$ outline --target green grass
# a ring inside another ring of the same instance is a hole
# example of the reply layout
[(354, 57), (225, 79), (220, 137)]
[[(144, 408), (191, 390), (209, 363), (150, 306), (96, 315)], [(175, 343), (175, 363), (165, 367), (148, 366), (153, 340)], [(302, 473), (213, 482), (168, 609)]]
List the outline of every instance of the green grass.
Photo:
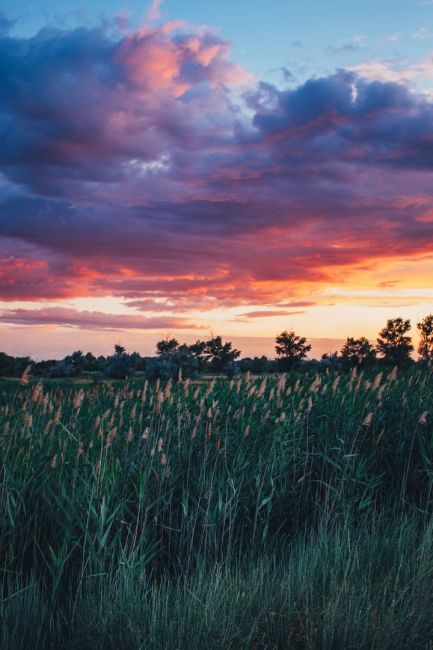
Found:
[(418, 370), (379, 378), (336, 375), (219, 380), (192, 385), (122, 384), (79, 387), (3, 384), (0, 388), (0, 444), (3, 462), (0, 477), (0, 551), (3, 591), (1, 636), (3, 648), (200, 648), (433, 648), (432, 586), (433, 582), (432, 492), (433, 482), (433, 378), (431, 372)]

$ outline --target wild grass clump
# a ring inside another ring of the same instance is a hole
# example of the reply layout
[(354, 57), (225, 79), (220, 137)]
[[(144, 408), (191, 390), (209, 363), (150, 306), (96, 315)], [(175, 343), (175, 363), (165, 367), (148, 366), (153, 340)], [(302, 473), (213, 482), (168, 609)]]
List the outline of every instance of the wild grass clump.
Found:
[(245, 378), (229, 382), (225, 379), (200, 382), (136, 383), (69, 388), (27, 383), (0, 387), (0, 448), (3, 459), (0, 476), (0, 549), (3, 592), (2, 647), (25, 648), (31, 633), (33, 647), (214, 648), (428, 648), (432, 635), (431, 587), (433, 575), (432, 528), (433, 444), (433, 384), (431, 371), (418, 370), (405, 373), (391, 372), (374, 376), (331, 374)]

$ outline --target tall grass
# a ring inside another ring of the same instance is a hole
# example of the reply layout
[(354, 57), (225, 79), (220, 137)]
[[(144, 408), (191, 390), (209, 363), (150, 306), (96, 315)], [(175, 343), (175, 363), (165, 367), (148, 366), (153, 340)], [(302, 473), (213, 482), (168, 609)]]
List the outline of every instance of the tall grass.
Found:
[(433, 572), (431, 495), (433, 483), (433, 378), (429, 370), (371, 376), (353, 375), (286, 376), (225, 381), (105, 385), (82, 388), (4, 385), (1, 391), (0, 422), (2, 463), (0, 479), (0, 549), (3, 592), (3, 647), (47, 647), (188, 648), (192, 647), (239, 648), (429, 648), (433, 635), (431, 596)]

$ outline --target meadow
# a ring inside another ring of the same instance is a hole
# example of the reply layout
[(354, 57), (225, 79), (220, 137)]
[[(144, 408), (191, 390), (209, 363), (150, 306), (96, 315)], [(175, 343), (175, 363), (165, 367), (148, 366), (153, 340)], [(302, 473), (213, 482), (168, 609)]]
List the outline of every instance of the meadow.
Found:
[(311, 373), (190, 381), (101, 383), (94, 385), (2, 382), (0, 386), (0, 545), (2, 596), (0, 608), (0, 642), (2, 648), (168, 650), (196, 648), (327, 649), (433, 649), (433, 372), (416, 366), (405, 372), (390, 368), (379, 372)]

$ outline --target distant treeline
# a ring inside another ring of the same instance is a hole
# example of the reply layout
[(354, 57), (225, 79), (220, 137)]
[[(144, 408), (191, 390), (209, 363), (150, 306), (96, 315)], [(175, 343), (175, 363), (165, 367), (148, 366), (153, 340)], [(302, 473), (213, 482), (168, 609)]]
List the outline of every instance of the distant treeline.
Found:
[[(194, 378), (211, 373), (223, 373), (230, 377), (247, 372), (258, 374), (290, 371), (294, 369), (301, 370), (349, 370), (354, 367), (367, 368), (376, 365), (385, 364), (405, 368), (417, 363), (412, 356), (414, 348), (409, 332), (411, 328), (410, 320), (397, 318), (389, 320), (380, 332), (374, 345), (365, 337), (356, 338), (348, 337), (340, 352), (322, 355), (320, 360), (306, 358), (312, 347), (305, 337), (299, 336), (292, 331), (284, 331), (275, 338), (276, 358), (272, 359), (265, 356), (240, 358), (242, 352), (234, 348), (231, 342), (223, 342), (221, 335), (189, 345), (179, 343), (175, 338), (162, 340), (157, 343), (155, 357), (143, 357), (138, 352), (128, 353), (122, 345), (114, 345), (114, 354), (107, 356), (98, 356), (78, 350), (60, 360), (33, 361), (30, 357), (14, 357), (0, 351), (0, 376), (19, 377), (27, 370), (36, 378), (70, 378), (90, 376), (95, 380), (106, 378), (119, 379), (144, 375), (147, 379), (187, 377)], [(433, 313), (417, 323), (420, 338), (417, 351), (419, 364), (431, 366), (433, 361)]]

